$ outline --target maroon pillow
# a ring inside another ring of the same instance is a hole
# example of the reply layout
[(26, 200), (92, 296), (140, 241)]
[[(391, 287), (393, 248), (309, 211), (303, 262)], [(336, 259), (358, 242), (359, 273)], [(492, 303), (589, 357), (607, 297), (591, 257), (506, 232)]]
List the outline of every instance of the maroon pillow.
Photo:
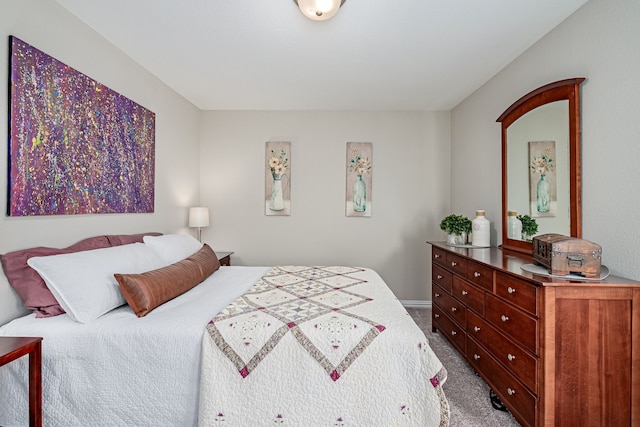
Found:
[[(24, 306), (28, 309), (35, 311), (37, 317), (50, 317), (59, 315), (65, 312), (47, 287), (40, 275), (26, 263), (29, 258), (37, 256), (45, 256), (77, 252), (125, 244), (130, 239), (135, 239), (131, 242), (142, 241), (143, 233), (134, 237), (117, 235), (113, 236), (99, 236), (88, 238), (66, 248), (36, 247), (12, 252), (5, 254), (0, 257), (5, 274), (10, 284), (23, 301)], [(160, 233), (147, 233), (155, 235)]]
[(135, 243), (143, 243), (143, 236), (159, 236), (163, 233), (152, 232), (147, 233), (143, 233), (130, 235), (108, 235), (106, 236), (111, 246), (116, 246)]
[(109, 241), (106, 236), (98, 236), (85, 239), (67, 248), (60, 249), (56, 248), (39, 247), (11, 252), (1, 256), (2, 265), (9, 282), (22, 300), (25, 307), (36, 312), (36, 317), (49, 317), (63, 314), (64, 311), (47, 287), (38, 273), (27, 265), (27, 260), (32, 257), (39, 256), (45, 256), (77, 252), (87, 250), (110, 247)]

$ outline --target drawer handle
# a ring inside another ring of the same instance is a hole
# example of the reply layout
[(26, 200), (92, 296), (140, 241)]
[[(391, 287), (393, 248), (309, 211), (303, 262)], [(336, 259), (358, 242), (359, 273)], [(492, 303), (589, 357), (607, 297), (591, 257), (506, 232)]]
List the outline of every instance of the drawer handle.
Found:
[(476, 326), (474, 326), (474, 330), (475, 332), (479, 332), (481, 329), (480, 327)]
[(507, 290), (509, 294), (514, 294), (516, 291), (516, 289), (511, 287), (510, 288), (509, 286)]
[(439, 293), (435, 293), (434, 295), (437, 299), (438, 298), (441, 296)]
[(440, 280), (444, 277), (443, 276), (438, 274), (437, 277), (438, 280)]
[(508, 354), (507, 358), (508, 358), (509, 361), (512, 361), (516, 359), (516, 356), (512, 355), (513, 354)]
[(441, 257), (440, 254), (436, 254), (435, 253), (434, 258), (439, 259)]
[(501, 318), (502, 321), (505, 322), (509, 320), (509, 317), (505, 315), (502, 315)]
[(454, 336), (458, 333), (455, 331), (451, 331), (451, 335)]
[(464, 290), (463, 291), (462, 289), (461, 294), (464, 296), (468, 295), (468, 292)]
[(453, 261), (451, 263), (452, 268), (453, 267), (457, 266), (457, 262)]
[(458, 311), (457, 310), (457, 308), (455, 307), (451, 307), (451, 311), (454, 312)]
[(434, 316), (436, 319), (440, 317), (441, 316), (437, 313), (435, 314), (434, 315)]
[(509, 389), (508, 387), (507, 392), (510, 396), (513, 396), (516, 392), (516, 391), (510, 388)]
[(476, 354), (473, 355), (475, 356), (473, 356), (475, 360), (479, 360), (480, 359), (480, 355)]
[(474, 276), (475, 278), (479, 278), (481, 275), (482, 274), (478, 272), (474, 272)]

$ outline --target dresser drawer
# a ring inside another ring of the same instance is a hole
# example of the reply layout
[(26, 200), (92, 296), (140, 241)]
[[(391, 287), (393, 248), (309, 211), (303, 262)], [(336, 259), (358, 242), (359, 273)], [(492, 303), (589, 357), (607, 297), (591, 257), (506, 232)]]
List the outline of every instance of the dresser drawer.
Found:
[(442, 249), (435, 246), (432, 246), (432, 258), (433, 262), (442, 266), (445, 266), (446, 262), (446, 251)]
[(486, 348), (494, 357), (506, 367), (526, 386), (535, 394), (538, 394), (537, 385), (537, 369), (538, 363), (537, 359), (514, 343), (506, 338), (485, 322), (478, 316), (472, 312), (468, 312), (467, 317), (466, 334)]
[(488, 352), (484, 349), (470, 337), (467, 337), (467, 358), (477, 371), (483, 376), (510, 411), (515, 415), (525, 421), (527, 425), (535, 426), (535, 415), (537, 411), (537, 399), (531, 392), (507, 371), (503, 369), (497, 361), (490, 356)]
[(451, 293), (452, 287), (452, 273), (437, 265), (433, 264), (432, 267), (432, 281), (439, 286), (445, 290)]
[(493, 269), (478, 263), (471, 261), (469, 261), (467, 265), (467, 273), (466, 275), (467, 279), (480, 287), (493, 292)]
[(496, 294), (513, 304), (534, 315), (538, 315), (538, 287), (527, 282), (501, 272), (496, 272)]
[(468, 307), (481, 315), (484, 315), (484, 290), (480, 289), (457, 276), (453, 276), (452, 295)]
[(446, 337), (461, 354), (465, 354), (465, 349), (466, 339), (464, 330), (449, 318), (447, 314), (439, 307), (434, 305), (432, 309), (433, 317), (433, 324), (436, 329), (440, 331), (442, 335)]
[(433, 303), (437, 305), (459, 324), (463, 329), (466, 322), (466, 307), (459, 301), (454, 298), (447, 292), (435, 285), (433, 285)]
[(446, 253), (446, 263), (445, 267), (449, 270), (453, 272), (458, 274), (463, 277), (466, 277), (467, 268), (468, 260), (462, 257), (452, 253)]
[(523, 312), (511, 305), (503, 301), (491, 294), (486, 294), (485, 299), (485, 319), (499, 331), (508, 337), (514, 339), (531, 352), (538, 355), (538, 323), (536, 319)]

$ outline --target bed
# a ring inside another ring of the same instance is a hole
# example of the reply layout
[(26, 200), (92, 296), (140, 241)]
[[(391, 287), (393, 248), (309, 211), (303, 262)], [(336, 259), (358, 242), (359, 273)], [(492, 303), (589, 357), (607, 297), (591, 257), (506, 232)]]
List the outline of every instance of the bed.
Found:
[[(139, 300), (121, 304), (85, 322), (79, 311), (39, 319), (32, 313), (0, 327), (0, 336), (43, 336), (42, 372), (43, 376), (43, 418), (45, 426), (215, 426), (260, 426), (264, 425), (315, 426), (441, 426), (449, 424), (449, 407), (442, 388), (447, 372), (430, 348), (427, 339), (377, 273), (367, 268), (328, 266), (231, 267), (221, 267), (187, 290), (141, 314)], [(23, 358), (0, 368), (0, 425), (8, 427), (28, 424), (27, 359)], [(177, 253), (173, 259), (165, 258), (150, 271), (149, 265), (124, 275), (148, 283), (155, 271), (174, 273), (197, 253), (180, 262)], [(121, 277), (117, 279), (123, 294), (130, 292)]]

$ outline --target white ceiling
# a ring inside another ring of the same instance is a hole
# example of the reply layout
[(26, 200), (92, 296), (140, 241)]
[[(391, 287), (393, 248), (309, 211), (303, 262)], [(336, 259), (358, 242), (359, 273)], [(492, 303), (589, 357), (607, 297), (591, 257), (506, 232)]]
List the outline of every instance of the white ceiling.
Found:
[(56, 0), (63, 6), (177, 92), (202, 110), (450, 110), (588, 0), (348, 0), (332, 20), (317, 22), (304, 17), (292, 0)]

